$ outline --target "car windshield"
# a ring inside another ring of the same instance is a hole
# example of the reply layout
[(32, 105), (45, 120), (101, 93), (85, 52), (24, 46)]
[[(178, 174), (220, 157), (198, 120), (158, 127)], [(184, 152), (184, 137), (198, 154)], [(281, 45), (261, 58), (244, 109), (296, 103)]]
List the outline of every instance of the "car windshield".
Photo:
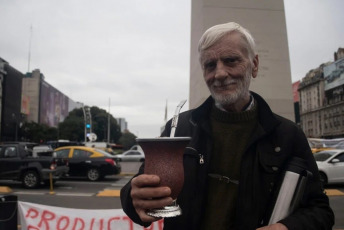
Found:
[(322, 152), (315, 153), (314, 156), (315, 160), (318, 161), (324, 161), (326, 160), (335, 154), (336, 154), (336, 151), (320, 151)]

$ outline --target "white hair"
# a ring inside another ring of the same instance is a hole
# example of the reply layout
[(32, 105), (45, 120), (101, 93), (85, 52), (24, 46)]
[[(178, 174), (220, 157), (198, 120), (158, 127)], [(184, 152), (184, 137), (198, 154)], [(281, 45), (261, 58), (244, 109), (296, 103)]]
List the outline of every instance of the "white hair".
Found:
[(234, 31), (239, 32), (246, 41), (248, 45), (247, 46), (248, 54), (250, 58), (254, 57), (256, 53), (255, 48), (255, 42), (253, 37), (249, 31), (248, 30), (237, 23), (233, 22), (228, 22), (228, 23), (216, 25), (212, 27), (205, 31), (200, 40), (198, 46), (198, 51), (201, 56), (202, 52), (208, 48), (213, 45), (219, 40), (226, 35)]

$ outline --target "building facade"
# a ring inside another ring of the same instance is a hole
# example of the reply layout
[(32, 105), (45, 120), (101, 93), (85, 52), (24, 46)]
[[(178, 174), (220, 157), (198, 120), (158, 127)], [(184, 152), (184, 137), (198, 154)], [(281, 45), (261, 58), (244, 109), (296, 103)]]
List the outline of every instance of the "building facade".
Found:
[(8, 62), (1, 58), (0, 59), (0, 73), (1, 85), (0, 89), (1, 101), (1, 118), (0, 137), (1, 141), (17, 141), (19, 128), (23, 119), (21, 112), (21, 93), (23, 74), (11, 66), (10, 66)]
[(274, 112), (291, 120), (294, 120), (293, 98), (287, 36), (284, 6), (283, 0), (266, 0), (262, 1), (242, 0), (192, 0), (191, 29), (190, 71), (189, 109), (194, 108), (201, 104), (210, 94), (208, 89), (204, 81), (199, 59), (197, 48), (199, 39), (206, 29), (214, 25), (231, 21), (235, 21), (249, 30), (256, 40), (258, 56), (260, 61), (258, 76), (256, 79), (252, 79), (250, 89), (258, 93), (264, 97)]
[(126, 120), (124, 119), (126, 118), (116, 118), (118, 124), (120, 128), (120, 130), (122, 133), (127, 130), (128, 130), (128, 125)]
[(300, 99), (298, 90), (300, 82), (301, 81), (297, 81), (292, 84), (293, 96), (294, 107), (295, 121), (296, 124), (300, 125), (300, 114), (299, 107), (300, 109), (299, 103), (300, 105)]
[(51, 127), (57, 127), (59, 123), (63, 121), (67, 117), (69, 112), (75, 108), (80, 108), (83, 104), (75, 102), (68, 97), (53, 86), (46, 82), (44, 76), (38, 68), (30, 73), (26, 74), (23, 80), (22, 93), (22, 113), (26, 115), (27, 121), (31, 121), (42, 124), (45, 124)]
[(45, 81), (44, 76), (39, 70), (35, 70), (25, 75), (13, 67), (5, 60), (0, 58), (0, 141), (20, 141), (20, 128), (23, 123), (27, 121), (31, 121), (36, 123), (45, 124), (51, 127), (57, 127), (59, 122), (62, 122), (69, 112), (75, 108), (80, 108), (82, 103), (75, 102)]
[(344, 137), (344, 60), (343, 49), (340, 47), (334, 56), (335, 58), (334, 62), (329, 62), (321, 65), (317, 68), (308, 72), (306, 76), (302, 80), (299, 85), (300, 107), (300, 114), (301, 126), (307, 137), (320, 138), (331, 138)]

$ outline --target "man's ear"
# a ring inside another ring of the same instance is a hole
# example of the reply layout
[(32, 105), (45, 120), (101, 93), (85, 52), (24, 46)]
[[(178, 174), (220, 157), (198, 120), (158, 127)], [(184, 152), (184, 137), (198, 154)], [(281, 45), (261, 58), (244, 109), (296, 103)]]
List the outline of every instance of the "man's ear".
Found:
[(257, 77), (258, 73), (259, 64), (259, 60), (258, 55), (255, 55), (255, 57), (253, 59), (252, 73), (252, 77), (255, 78)]

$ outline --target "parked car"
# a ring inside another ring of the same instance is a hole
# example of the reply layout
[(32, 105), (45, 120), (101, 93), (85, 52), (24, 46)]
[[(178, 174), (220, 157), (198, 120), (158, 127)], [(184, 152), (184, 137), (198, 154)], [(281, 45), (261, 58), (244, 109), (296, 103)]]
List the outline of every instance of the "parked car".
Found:
[(114, 156), (119, 160), (117, 161), (134, 161), (143, 162), (145, 160), (145, 156), (143, 152), (144, 151), (133, 150), (129, 150), (127, 151), (126, 151), (121, 154), (118, 154)]
[[(38, 147), (34, 147), (38, 144), (26, 143), (8, 143), (0, 145), (0, 179), (8, 179), (21, 181), (23, 186), (26, 188), (35, 188), (39, 186), (43, 182), (48, 185), (50, 180), (50, 174), (54, 182), (59, 179), (68, 172), (68, 161), (66, 160), (53, 157), (52, 154), (42, 156), (38, 156), (39, 153), (43, 153), (43, 150)], [(35, 148), (35, 155), (33, 155), (33, 149), (31, 148)], [(47, 153), (48, 151), (44, 149), (44, 153)]]
[(323, 185), (335, 183), (344, 183), (344, 150), (342, 149), (333, 149), (331, 150), (327, 150), (315, 153), (314, 152), (314, 157), (318, 166), (319, 169), (320, 179)]
[(80, 146), (66, 146), (55, 149), (55, 153), (57, 157), (62, 158), (67, 158), (69, 162), (69, 171), (68, 176), (72, 177), (81, 176), (86, 177), (92, 181), (96, 181), (101, 179), (108, 175), (113, 175), (121, 173), (121, 165), (118, 163), (116, 158), (110, 154), (102, 150), (90, 147)]

